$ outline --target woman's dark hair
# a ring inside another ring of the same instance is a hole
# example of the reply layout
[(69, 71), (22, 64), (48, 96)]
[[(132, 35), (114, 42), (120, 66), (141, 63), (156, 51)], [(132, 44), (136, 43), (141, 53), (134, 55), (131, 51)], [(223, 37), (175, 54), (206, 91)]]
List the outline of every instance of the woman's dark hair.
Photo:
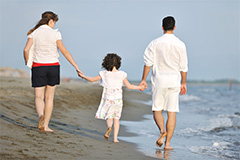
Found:
[(42, 14), (42, 18), (35, 26), (35, 27), (30, 30), (27, 34), (28, 35), (30, 34), (35, 30), (42, 25), (48, 24), (48, 23), (51, 19), (56, 22), (58, 21), (58, 15), (50, 11), (47, 11)]
[(169, 17), (165, 17), (162, 21), (162, 25), (165, 31), (172, 30), (174, 29), (175, 25), (175, 19), (171, 16), (167, 16)]
[(117, 70), (118, 69), (119, 69), (121, 65), (121, 57), (114, 53), (111, 53), (107, 54), (103, 60), (102, 67), (106, 69), (108, 71), (112, 71), (115, 66)]

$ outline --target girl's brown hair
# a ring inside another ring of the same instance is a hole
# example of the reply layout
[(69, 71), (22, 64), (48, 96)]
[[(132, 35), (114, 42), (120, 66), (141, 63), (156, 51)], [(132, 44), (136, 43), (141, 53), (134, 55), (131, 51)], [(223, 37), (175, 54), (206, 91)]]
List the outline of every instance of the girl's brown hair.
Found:
[(106, 69), (108, 71), (112, 71), (115, 66), (117, 70), (118, 69), (119, 69), (121, 65), (121, 57), (114, 53), (110, 53), (108, 54), (107, 54), (103, 60), (102, 65), (102, 67)]
[(35, 27), (30, 30), (27, 34), (28, 35), (30, 34), (35, 30), (42, 25), (48, 24), (48, 23), (51, 19), (56, 22), (58, 21), (58, 15), (50, 11), (47, 11), (42, 14), (42, 18), (35, 26)]

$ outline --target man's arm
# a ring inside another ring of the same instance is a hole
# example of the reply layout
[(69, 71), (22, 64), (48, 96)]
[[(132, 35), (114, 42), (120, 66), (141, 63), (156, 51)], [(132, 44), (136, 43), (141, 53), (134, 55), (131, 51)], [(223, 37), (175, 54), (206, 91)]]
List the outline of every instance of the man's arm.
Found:
[(181, 70), (181, 80), (182, 78), (181, 87), (180, 94), (183, 95), (187, 93), (186, 78), (187, 80), (187, 72), (182, 72)]
[[(142, 80), (140, 84), (139, 83), (140, 87), (142, 85), (144, 85), (146, 90), (147, 86), (146, 80), (149, 73), (151, 69), (151, 66), (148, 66), (144, 65), (143, 75), (142, 76)], [(144, 91), (142, 89), (139, 90)]]

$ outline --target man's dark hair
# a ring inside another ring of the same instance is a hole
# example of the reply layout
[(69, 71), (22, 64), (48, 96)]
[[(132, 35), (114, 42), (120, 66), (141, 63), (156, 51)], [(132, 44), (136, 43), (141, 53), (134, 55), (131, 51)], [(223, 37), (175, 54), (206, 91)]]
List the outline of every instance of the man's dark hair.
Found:
[(110, 53), (106, 55), (104, 59), (103, 58), (102, 67), (104, 68), (108, 71), (112, 71), (113, 68), (116, 67), (116, 69), (119, 69), (121, 65), (121, 57), (114, 53)]
[(171, 16), (167, 16), (169, 17), (165, 17), (162, 21), (162, 25), (164, 29), (164, 31), (173, 30), (175, 26), (175, 19)]

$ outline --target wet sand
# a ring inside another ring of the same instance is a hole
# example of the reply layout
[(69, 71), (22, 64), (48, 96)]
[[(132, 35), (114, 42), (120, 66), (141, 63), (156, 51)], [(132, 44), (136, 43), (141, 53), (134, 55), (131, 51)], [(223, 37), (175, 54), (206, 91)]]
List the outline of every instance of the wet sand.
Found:
[[(137, 151), (135, 145), (128, 142), (120, 141), (120, 143), (113, 143), (112, 134), (110, 140), (106, 141), (103, 136), (106, 130), (106, 126), (105, 121), (101, 120), (95, 119), (95, 114), (101, 98), (102, 88), (98, 83), (87, 83), (79, 81), (71, 82), (63, 82), (56, 89), (53, 114), (50, 123), (50, 128), (54, 130), (54, 133), (40, 133), (37, 129), (38, 118), (35, 110), (34, 101), (34, 92), (29, 79), (13, 78), (0, 77), (0, 113), (1, 117), (0, 119), (1, 129), (0, 133), (1, 143), (1, 151), (0, 155), (1, 159), (36, 159), (34, 160), (43, 159), (112, 159), (121, 160), (125, 159), (142, 160), (150, 160), (155, 158), (145, 156), (144, 154)], [(151, 109), (149, 106), (139, 103), (133, 101), (146, 101), (150, 99), (150, 96), (139, 92), (131, 91), (124, 89), (124, 106), (121, 120), (136, 121), (143, 120), (142, 115), (151, 113)], [(118, 136), (133, 136), (133, 134), (127, 133), (122, 125)]]

